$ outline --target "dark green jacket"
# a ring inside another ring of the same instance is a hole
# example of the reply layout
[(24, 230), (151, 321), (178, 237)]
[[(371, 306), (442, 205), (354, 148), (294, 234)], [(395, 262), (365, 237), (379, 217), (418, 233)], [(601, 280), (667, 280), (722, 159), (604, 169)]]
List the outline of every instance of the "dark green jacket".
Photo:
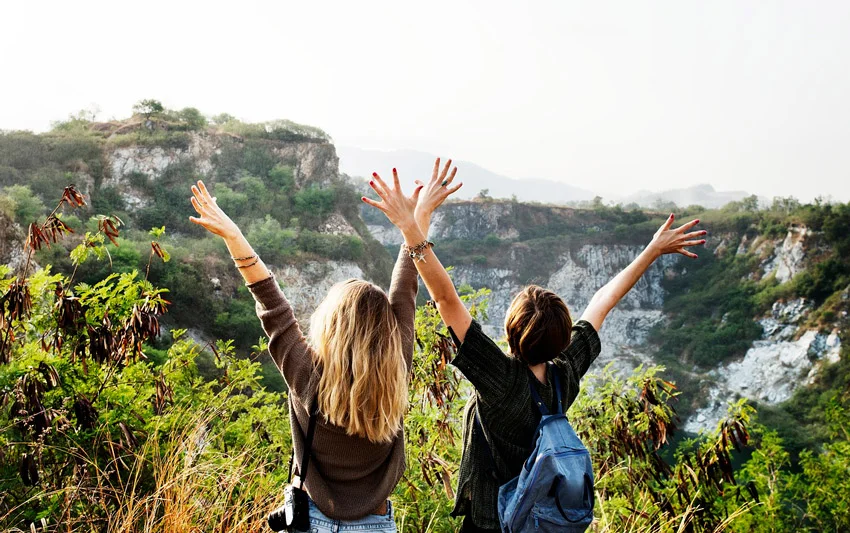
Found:
[[(473, 320), (462, 344), (455, 338), (455, 343), (459, 345), (457, 354), (452, 362), (474, 386), (476, 392), (467, 404), (464, 414), (463, 435), (463, 450), (453, 516), (469, 515), (477, 527), (496, 529), (500, 527), (497, 511), (497, 498), (500, 485), (519, 475), (523, 464), (533, 449), (533, 440), (541, 415), (534, 405), (529, 390), (529, 374), (527, 365), (514, 357), (505, 354), (482, 330), (480, 324)], [(579, 382), (602, 349), (598, 335), (590, 323), (581, 320), (574, 324), (569, 347), (554, 360), (555, 371), (560, 372), (564, 409), (568, 409), (579, 393)], [(554, 409), (554, 388), (551, 383), (543, 384), (534, 379), (537, 389), (549, 408)], [(474, 421), (474, 414), (477, 407), (489, 441), (493, 446), (493, 458), (488, 455), (487, 443)], [(492, 471), (495, 466), (498, 479), (494, 479)]]

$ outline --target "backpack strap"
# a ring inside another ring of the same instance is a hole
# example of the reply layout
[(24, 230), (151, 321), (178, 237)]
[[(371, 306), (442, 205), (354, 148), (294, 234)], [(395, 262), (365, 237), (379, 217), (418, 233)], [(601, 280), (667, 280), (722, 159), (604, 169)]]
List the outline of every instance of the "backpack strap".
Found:
[[(535, 385), (537, 379), (533, 372), (528, 368), (529, 385), (529, 390), (532, 398), (538, 410), (542, 416), (551, 415), (548, 408), (543, 401)], [(547, 375), (550, 376), (555, 386), (555, 394), (557, 401), (557, 410), (555, 414), (564, 414), (563, 408), (561, 382), (557, 371), (551, 363), (547, 363)]]
[[(318, 413), (317, 398), (314, 398), (311, 405), (308, 429), (304, 444), (299, 470), (300, 488), (303, 488), (307, 473), (312, 452), (312, 443), (314, 436)], [(290, 456), (290, 465), (287, 483), (291, 483), (292, 473), (292, 467), (294, 460), (294, 445), (293, 450)], [(292, 401), (290, 397), (290, 402)]]

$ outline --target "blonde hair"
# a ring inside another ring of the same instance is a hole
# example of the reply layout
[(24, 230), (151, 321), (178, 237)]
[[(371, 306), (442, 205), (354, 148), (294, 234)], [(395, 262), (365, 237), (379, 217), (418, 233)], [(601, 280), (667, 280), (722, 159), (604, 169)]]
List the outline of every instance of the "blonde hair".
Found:
[(311, 316), (310, 333), (314, 362), (320, 376), (318, 384), (318, 408), (327, 421), (345, 429), (347, 434), (365, 438), (374, 443), (390, 443), (401, 429), (403, 417), (408, 405), (407, 370), (403, 355), (401, 333), (396, 317), (384, 292), (373, 284), (360, 280), (353, 279), (335, 285)]

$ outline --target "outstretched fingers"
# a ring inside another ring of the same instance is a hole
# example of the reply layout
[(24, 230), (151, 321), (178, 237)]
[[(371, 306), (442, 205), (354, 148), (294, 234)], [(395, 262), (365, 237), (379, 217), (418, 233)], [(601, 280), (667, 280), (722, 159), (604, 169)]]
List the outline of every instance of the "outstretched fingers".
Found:
[(700, 223), (699, 219), (695, 219), (680, 226), (677, 230), (675, 230), (683, 233), (689, 230), (698, 224)]
[(462, 182), (461, 182), (456, 185), (447, 189), (447, 196), (452, 194), (461, 188), (463, 184)]
[(386, 184), (376, 172), (372, 172), (373, 180), (369, 181), (370, 185), (375, 191), (382, 199), (386, 199), (388, 192), (388, 188)]
[(666, 231), (669, 230), (673, 223), (675, 218), (673, 213), (671, 213), (668, 218), (663, 225), (661, 229), (662, 231)]
[(385, 210), (383, 206), (383, 202), (376, 201), (364, 196), (360, 198), (363, 202), (367, 204), (377, 208), (382, 211), (386, 211)]
[(400, 191), (401, 187), (398, 175), (397, 169), (393, 168), (392, 170), (394, 187), (396, 191)]
[(439, 170), (440, 166), (440, 159), (438, 156), (435, 160), (434, 166), (432, 172), (432, 177), (431, 181), (435, 183), (438, 179)]
[(689, 251), (684, 248), (680, 248), (675, 251), (687, 257), (695, 259), (699, 257), (694, 253)]
[[(452, 160), (448, 159), (446, 162), (444, 167), (440, 175), (440, 179), (441, 183), (447, 181), (446, 177), (450, 168), (451, 168)], [(454, 174), (453, 172), (452, 179)]]

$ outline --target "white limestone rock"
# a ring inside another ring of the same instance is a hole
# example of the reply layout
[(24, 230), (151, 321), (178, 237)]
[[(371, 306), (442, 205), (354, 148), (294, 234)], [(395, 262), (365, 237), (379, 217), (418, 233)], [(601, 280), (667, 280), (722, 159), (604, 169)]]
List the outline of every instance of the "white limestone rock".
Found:
[(297, 267), (292, 265), (271, 268), (277, 279), (281, 284), (288, 299), (301, 323), (302, 327), (306, 329), (310, 315), (324, 298), (333, 284), (353, 278), (365, 279), (364, 273), (356, 263), (328, 260), (326, 261), (312, 261)]
[(353, 226), (339, 213), (333, 213), (319, 226), (318, 231), (325, 234), (338, 235), (357, 236), (357, 233)]
[(776, 279), (781, 283), (787, 282), (797, 274), (803, 270), (805, 257), (805, 243), (810, 231), (805, 227), (791, 227), (786, 237), (782, 242), (777, 244), (774, 249), (774, 255), (762, 265), (764, 276), (775, 274)]
[(395, 246), (399, 245), (404, 241), (400, 231), (394, 225), (387, 226), (372, 224), (366, 226), (373, 238), (386, 247), (391, 245)]

